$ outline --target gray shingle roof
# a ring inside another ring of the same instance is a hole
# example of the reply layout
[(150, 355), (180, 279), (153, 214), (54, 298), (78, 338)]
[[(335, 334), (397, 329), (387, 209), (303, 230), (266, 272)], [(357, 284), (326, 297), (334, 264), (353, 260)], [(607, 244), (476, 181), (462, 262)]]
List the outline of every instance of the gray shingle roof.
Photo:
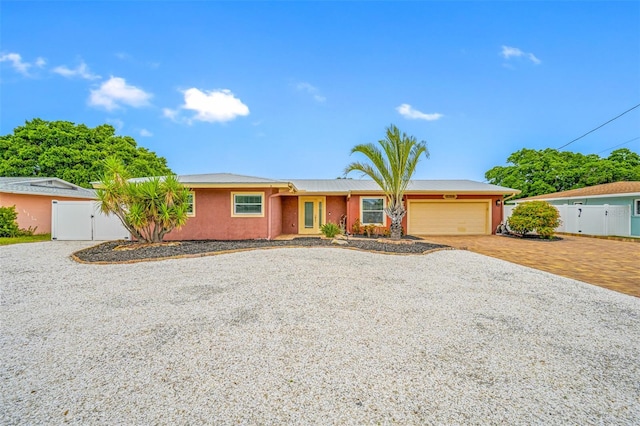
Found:
[(25, 194), (42, 195), (93, 199), (97, 198), (95, 190), (84, 188), (58, 178), (44, 177), (0, 177), (0, 192), (8, 193)]

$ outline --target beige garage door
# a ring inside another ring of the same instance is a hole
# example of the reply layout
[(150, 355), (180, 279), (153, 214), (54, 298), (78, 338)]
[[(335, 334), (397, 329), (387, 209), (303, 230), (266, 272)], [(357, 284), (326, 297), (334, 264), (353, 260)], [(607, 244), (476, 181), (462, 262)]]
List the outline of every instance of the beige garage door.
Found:
[(459, 235), (490, 234), (489, 215), (490, 201), (475, 201), (469, 202), (460, 200), (460, 201), (433, 202), (421, 201), (410, 201), (408, 208), (408, 233), (414, 235)]

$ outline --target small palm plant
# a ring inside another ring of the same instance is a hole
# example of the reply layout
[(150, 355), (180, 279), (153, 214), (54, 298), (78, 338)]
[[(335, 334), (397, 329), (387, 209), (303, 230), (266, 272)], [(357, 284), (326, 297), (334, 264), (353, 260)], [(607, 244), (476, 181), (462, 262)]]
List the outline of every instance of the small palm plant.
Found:
[(386, 137), (378, 142), (378, 146), (372, 143), (366, 144), (359, 144), (352, 148), (351, 153), (362, 153), (370, 162), (353, 162), (346, 167), (345, 174), (354, 171), (359, 171), (368, 176), (378, 184), (385, 194), (387, 201), (385, 212), (391, 220), (391, 239), (398, 240), (402, 237), (402, 220), (406, 213), (403, 201), (404, 193), (413, 175), (422, 154), (429, 158), (428, 150), (425, 141), (418, 142), (415, 137), (404, 134), (394, 125), (390, 125), (386, 130)]
[(107, 214), (115, 214), (137, 240), (151, 243), (162, 242), (165, 235), (174, 229), (178, 229), (186, 223), (189, 191), (180, 183), (175, 175), (170, 175), (162, 178), (154, 177), (141, 181), (130, 181), (128, 172), (122, 162), (113, 157), (105, 159), (105, 173), (97, 192), (100, 204), (101, 211)]

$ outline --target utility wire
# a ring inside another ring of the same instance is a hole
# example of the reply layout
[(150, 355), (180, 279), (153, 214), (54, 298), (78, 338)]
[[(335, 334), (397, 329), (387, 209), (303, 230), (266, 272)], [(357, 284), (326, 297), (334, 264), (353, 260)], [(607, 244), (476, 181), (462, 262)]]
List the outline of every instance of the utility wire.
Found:
[(586, 133), (579, 137), (557, 148), (557, 150), (559, 150), (573, 143), (595, 131), (617, 119), (627, 113), (639, 107), (640, 107), (640, 104), (638, 104), (633, 107), (629, 109), (615, 117), (595, 128)]
[(613, 149), (626, 144), (634, 141), (640, 139), (640, 136), (636, 137), (627, 141), (614, 146), (601, 151), (595, 154), (598, 154), (609, 151)]

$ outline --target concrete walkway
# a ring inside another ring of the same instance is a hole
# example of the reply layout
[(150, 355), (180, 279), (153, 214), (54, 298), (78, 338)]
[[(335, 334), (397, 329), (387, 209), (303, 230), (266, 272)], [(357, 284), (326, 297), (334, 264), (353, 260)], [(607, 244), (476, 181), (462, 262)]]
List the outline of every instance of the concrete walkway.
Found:
[(640, 297), (640, 244), (636, 242), (619, 241), (585, 237), (565, 236), (559, 241), (525, 240), (493, 235), (491, 236), (424, 236), (423, 239), (431, 242), (449, 245), (458, 249), (463, 249), (578, 280), (630, 295)]

